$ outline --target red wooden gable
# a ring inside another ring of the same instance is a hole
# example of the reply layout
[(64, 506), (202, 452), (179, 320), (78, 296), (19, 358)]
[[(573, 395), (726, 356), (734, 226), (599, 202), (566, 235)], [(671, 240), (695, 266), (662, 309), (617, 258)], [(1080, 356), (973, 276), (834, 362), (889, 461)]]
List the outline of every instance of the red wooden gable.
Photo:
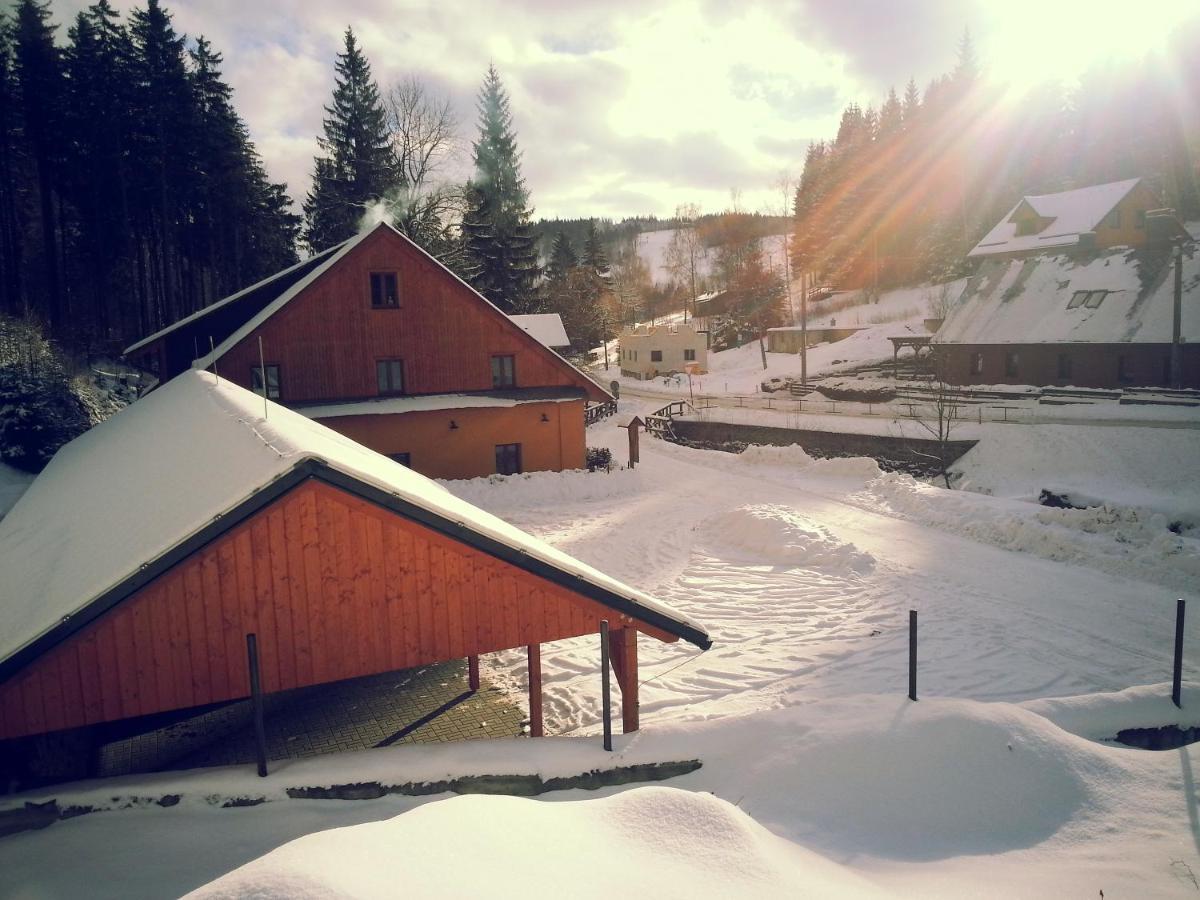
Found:
[[(276, 311), (223, 352), (218, 347), (215, 367), (220, 376), (251, 389), (251, 368), (259, 365), (259, 337), (266, 364), (280, 366), (281, 401), (290, 405), (378, 396), (376, 362), (382, 360), (403, 360), (404, 393), (415, 394), (492, 391), (492, 356), (514, 356), (517, 388), (564, 387), (581, 388), (592, 401), (610, 400), (605, 390), (517, 326), (510, 319), (391, 227), (382, 224)], [(401, 301), (396, 308), (371, 308), (371, 273), (396, 273)]]

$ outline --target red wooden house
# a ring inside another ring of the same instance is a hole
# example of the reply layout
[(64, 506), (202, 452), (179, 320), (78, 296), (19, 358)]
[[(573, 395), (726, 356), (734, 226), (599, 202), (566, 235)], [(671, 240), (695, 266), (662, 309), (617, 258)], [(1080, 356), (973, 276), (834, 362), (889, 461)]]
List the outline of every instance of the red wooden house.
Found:
[(165, 381), (193, 368), (210, 370), (238, 385), (257, 391), (431, 477), (455, 478), (524, 471), (583, 468), (586, 459), (584, 412), (587, 403), (612, 400), (604, 389), (536, 339), (441, 264), (385, 222), (375, 228), (208, 307), (130, 346), (125, 355)]
[(188, 371), (63, 448), (0, 525), (0, 741), (246, 698), (250, 690), (246, 635), (257, 635), (264, 691), (278, 691), (523, 646), (529, 647), (532, 731), (540, 734), (540, 644), (595, 632), (608, 620), (626, 730), (637, 729), (637, 634), (709, 647), (707, 631), (685, 616), (453, 496), (445, 488), (311, 420), (207, 373)]

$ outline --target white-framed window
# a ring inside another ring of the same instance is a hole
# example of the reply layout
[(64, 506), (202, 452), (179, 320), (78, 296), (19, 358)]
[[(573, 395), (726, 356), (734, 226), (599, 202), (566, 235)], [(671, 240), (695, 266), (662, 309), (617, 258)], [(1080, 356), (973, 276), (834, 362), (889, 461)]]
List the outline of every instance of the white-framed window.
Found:
[(383, 395), (399, 395), (405, 393), (404, 367), (402, 359), (382, 359), (376, 361), (378, 394)]
[(370, 277), (371, 307), (377, 309), (398, 308), (400, 304), (398, 286), (398, 276), (396, 272), (371, 272)]
[[(281, 397), (280, 367), (276, 364), (267, 364), (265, 368), (266, 374), (266, 398), (278, 401)], [(264, 390), (263, 367), (257, 366), (251, 366), (251, 380), (253, 392), (263, 396)]]
[(491, 365), (493, 388), (507, 388), (516, 386), (515, 373), (515, 357), (511, 355), (492, 355), (491, 360)]

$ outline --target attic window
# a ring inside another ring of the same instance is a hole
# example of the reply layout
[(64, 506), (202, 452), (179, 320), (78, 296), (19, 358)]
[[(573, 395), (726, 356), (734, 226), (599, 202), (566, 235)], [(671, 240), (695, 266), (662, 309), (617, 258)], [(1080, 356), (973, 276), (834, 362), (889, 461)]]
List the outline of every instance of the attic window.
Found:
[(1119, 229), (1121, 226), (1121, 210), (1117, 207), (1109, 213), (1105, 220), (1106, 227), (1113, 229)]
[(1078, 291), (1074, 292), (1066, 308), (1071, 309), (1083, 306), (1090, 309), (1094, 309), (1100, 306), (1108, 292), (1107, 290), (1093, 290), (1089, 291)]
[(399, 308), (398, 281), (397, 273), (393, 272), (370, 272), (371, 304), (372, 308)]
[(1039, 220), (1035, 218), (1022, 218), (1017, 220), (1016, 227), (1016, 236), (1026, 236), (1036, 234), (1039, 230)]

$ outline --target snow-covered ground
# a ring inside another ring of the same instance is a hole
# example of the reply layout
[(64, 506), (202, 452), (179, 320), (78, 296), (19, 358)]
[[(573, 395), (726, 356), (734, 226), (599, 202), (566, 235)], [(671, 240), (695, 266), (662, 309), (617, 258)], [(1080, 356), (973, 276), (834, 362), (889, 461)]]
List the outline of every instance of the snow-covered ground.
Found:
[[(612, 763), (701, 757), (704, 767), (669, 784), (701, 796), (660, 787), (549, 794), (542, 799), (389, 797), (363, 802), (277, 800), (246, 809), (217, 809), (206, 796), (255, 790), (252, 770), (144, 776), (158, 793), (181, 792), (180, 804), (98, 813), (0, 840), (0, 870), (19, 895), (161, 896), (190, 890), (294, 838), (346, 824), (360, 827), (305, 837), (213, 886), (207, 896), (379, 896), (401, 890), (413, 896), (598, 896), (620, 883), (663, 896), (999, 896), (1181, 896), (1196, 890), (1200, 833), (1193, 776), (1200, 750), (1149, 753), (1096, 742), (1124, 727), (1200, 723), (1200, 693), (1187, 693), (1181, 713), (1167, 702), (1176, 596), (1200, 601), (1200, 539), (1170, 531), (1167, 516), (1122, 506), (1087, 510), (1046, 509), (1029, 500), (1042, 485), (1154, 508), (1197, 479), (1195, 445), (1167, 430), (1066, 427), (1060, 432), (1011, 427), (1012, 441), (963, 459), (964, 478), (995, 495), (944, 490), (880, 470), (869, 460), (812, 460), (795, 448), (757, 448), (738, 456), (643, 440), (640, 467), (606, 474), (550, 473), (449, 483), (454, 492), (705, 623), (716, 643), (706, 652), (640, 640), (642, 733), (620, 740)], [(442, 748), (392, 748), (282, 765), (261, 790), (281, 794), (278, 777), (326, 783), (376, 779), (384, 768), (403, 781), (474, 767), (509, 773), (600, 767), (598, 646), (587, 637), (543, 649), (545, 709), (551, 738), (535, 748), (521, 740)], [(920, 611), (920, 703), (905, 700), (908, 609)], [(485, 659), (486, 673), (520, 695), (524, 687), (524, 654), (508, 651)], [(589, 445), (609, 445), (623, 460), (626, 435), (611, 418), (589, 430)], [(138, 791), (136, 779), (61, 790), (108, 798)], [(1188, 673), (1200, 627), (1194, 614), (1187, 629)], [(645, 412), (654, 402), (622, 401), (622, 413)], [(1194, 487), (1172, 500), (1195, 509)]]

